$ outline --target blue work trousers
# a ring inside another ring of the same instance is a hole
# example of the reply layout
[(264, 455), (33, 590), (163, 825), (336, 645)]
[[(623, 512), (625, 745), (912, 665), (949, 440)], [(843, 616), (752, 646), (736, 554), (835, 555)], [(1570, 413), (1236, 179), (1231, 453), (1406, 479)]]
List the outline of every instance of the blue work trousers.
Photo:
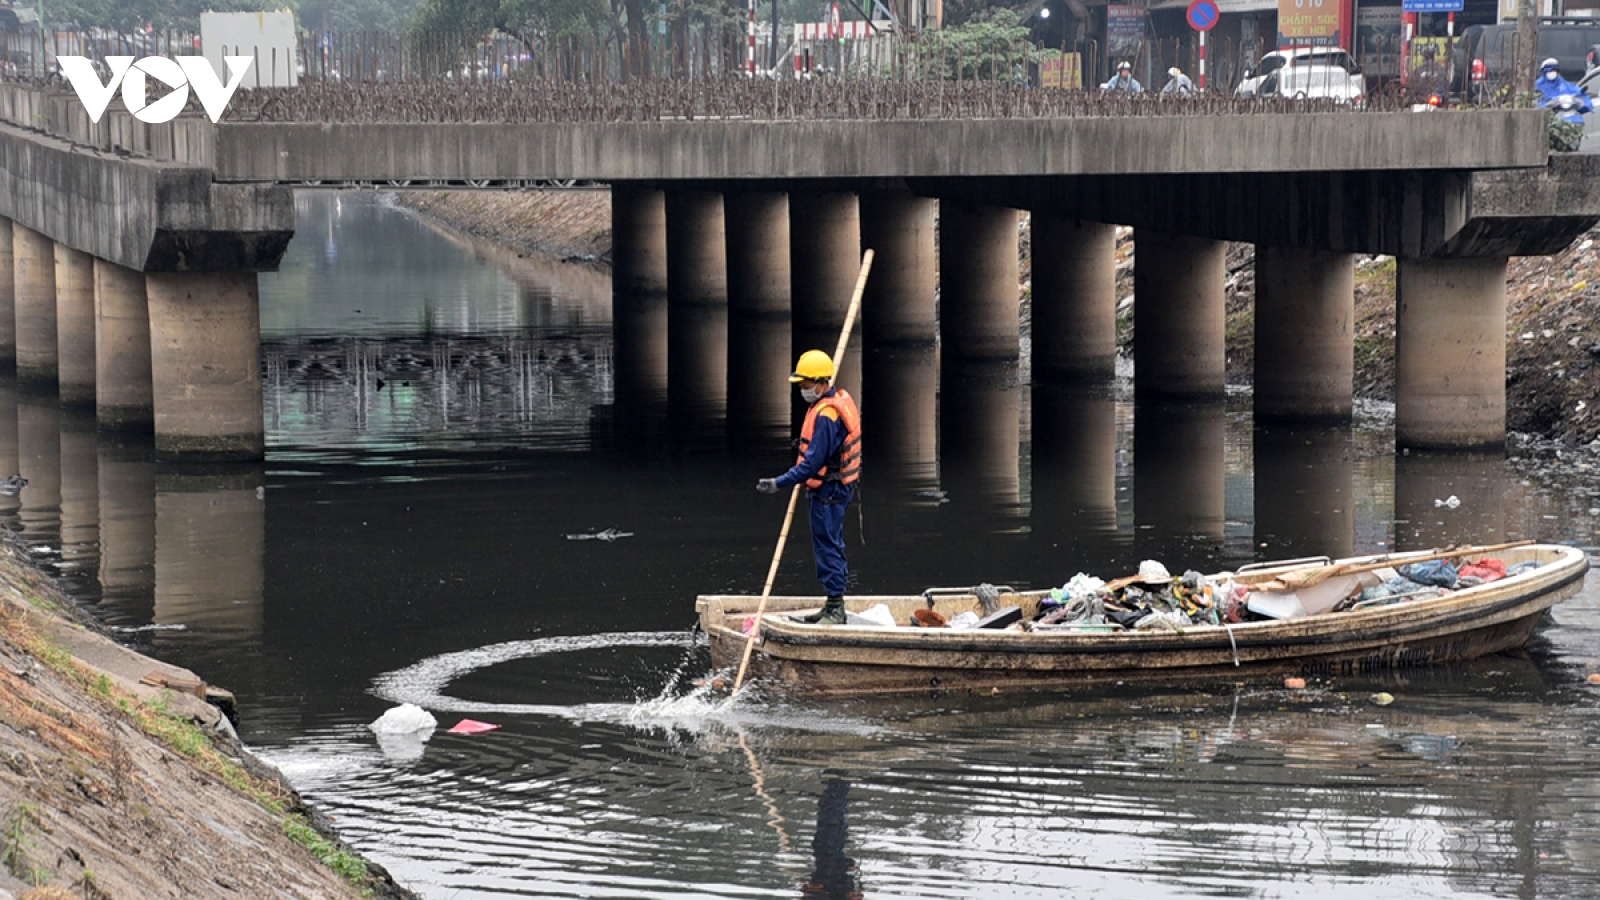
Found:
[(854, 485), (844, 486), (832, 481), (813, 493), (810, 498), (810, 522), (817, 576), (827, 596), (844, 596), (848, 581), (848, 570), (843, 533), (845, 513), (855, 493)]

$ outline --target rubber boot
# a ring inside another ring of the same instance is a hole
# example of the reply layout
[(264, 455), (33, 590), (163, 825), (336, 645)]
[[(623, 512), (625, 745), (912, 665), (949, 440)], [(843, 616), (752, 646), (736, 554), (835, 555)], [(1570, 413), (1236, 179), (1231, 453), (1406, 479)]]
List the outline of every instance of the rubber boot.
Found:
[(813, 614), (797, 617), (799, 621), (811, 624), (845, 624), (846, 616), (842, 596), (829, 596), (821, 610)]

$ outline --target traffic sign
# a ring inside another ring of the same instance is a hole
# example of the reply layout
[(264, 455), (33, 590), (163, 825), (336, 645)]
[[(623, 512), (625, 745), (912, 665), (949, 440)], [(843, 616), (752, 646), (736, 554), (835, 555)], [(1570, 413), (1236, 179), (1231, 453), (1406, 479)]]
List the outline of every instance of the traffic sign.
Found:
[(1218, 23), (1220, 17), (1220, 13), (1216, 0), (1194, 0), (1187, 6), (1186, 17), (1189, 24), (1196, 30), (1202, 32), (1208, 31)]

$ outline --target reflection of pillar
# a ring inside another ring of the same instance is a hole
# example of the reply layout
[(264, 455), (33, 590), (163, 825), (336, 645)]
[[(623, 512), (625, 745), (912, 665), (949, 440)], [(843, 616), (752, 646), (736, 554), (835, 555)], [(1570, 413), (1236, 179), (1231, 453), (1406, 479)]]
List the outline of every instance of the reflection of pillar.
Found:
[[(802, 190), (790, 195), (790, 255), (792, 302), (791, 356), (795, 358), (808, 349), (818, 349), (833, 355), (859, 270), (861, 257), (859, 204), (855, 193)], [(863, 406), (866, 401), (861, 392), (861, 331), (858, 323), (835, 383), (849, 390)]]
[(19, 382), (53, 386), (56, 382), (58, 353), (57, 336), (54, 242), (43, 234), (13, 223), (13, 236), (16, 345), (16, 362)]
[(727, 359), (727, 294), (725, 229), (721, 194), (707, 191), (673, 190), (666, 195), (668, 308), (668, 406), (704, 421), (725, 410)]
[(728, 307), (731, 315), (787, 316), (790, 312), (791, 275), (789, 266), (790, 240), (789, 206), (787, 194), (773, 192), (731, 192), (724, 196)]
[(922, 481), (931, 487), (937, 480), (938, 446), (938, 388), (939, 377), (937, 351), (931, 346), (906, 346), (882, 348), (874, 345), (865, 355), (863, 361), (864, 388), (872, 402), (862, 409), (863, 424), (864, 464), (876, 472), (890, 472), (899, 477)]
[[(8, 379), (0, 380), (0, 479), (20, 472), (18, 421), (18, 393), (14, 383)], [(5, 527), (4, 520), (8, 520), (18, 511), (21, 502), (17, 494), (0, 494), (0, 527)]]
[(144, 273), (96, 258), (94, 265), (95, 314), (96, 410), (100, 426), (113, 429), (149, 429), (153, 423), (150, 323)]
[(55, 264), (59, 396), (62, 403), (74, 406), (92, 406), (95, 401), (94, 260), (91, 255), (58, 243), (54, 246)]
[(71, 563), (76, 573), (91, 574), (99, 559), (99, 534), (97, 434), (93, 416), (84, 410), (65, 409), (61, 416), (60, 459), (61, 485), (61, 550), (63, 563)]
[(1136, 234), (1135, 291), (1135, 392), (1139, 397), (1193, 397), (1220, 396), (1225, 390), (1225, 242), (1142, 230)]
[(1423, 260), (1401, 258), (1397, 262), (1396, 443), (1405, 448), (1504, 448), (1505, 427), (1506, 259), (1475, 259)]
[[(1532, 536), (1522, 530), (1514, 513), (1527, 507), (1528, 499), (1518, 481), (1506, 478), (1503, 452), (1466, 452), (1434, 453), (1415, 451), (1395, 456), (1395, 548), (1399, 550), (1424, 550), (1464, 544), (1484, 544), (1517, 540)], [(1459, 502), (1452, 509), (1451, 496)]]
[(1018, 233), (1016, 209), (948, 201), (940, 205), (940, 312), (941, 358), (946, 370), (963, 361), (1014, 361), (1020, 353)]
[(166, 472), (157, 475), (155, 499), (155, 623), (184, 624), (211, 642), (259, 639), (262, 623), (265, 524), (264, 477), (260, 466), (243, 466), (219, 472), (196, 473)]
[(1354, 262), (1353, 254), (1256, 245), (1254, 411), (1257, 422), (1267, 419), (1349, 419), (1352, 413), (1353, 389)]
[(1036, 383), (1031, 393), (1032, 507), (1034, 519), (1067, 522), (1073, 533), (1114, 532), (1116, 528), (1116, 409), (1114, 397), (1105, 389), (1085, 385)]
[(264, 442), (260, 369), (260, 329), (257, 273), (251, 272), (214, 273), (147, 273), (146, 282), (151, 328), (153, 397), (157, 454), (167, 457), (222, 460), (257, 460), (263, 456)]
[(1035, 380), (1052, 376), (1071, 378), (1110, 378), (1114, 375), (1116, 344), (1115, 226), (1035, 211), (1031, 217), (1031, 238), (1033, 250), (1031, 319), (1032, 365)]
[(29, 483), (21, 491), (19, 517), (24, 537), (31, 542), (54, 540), (59, 535), (61, 492), (61, 408), (54, 394), (41, 394), (24, 391), (19, 397), (17, 413), (19, 472)]
[(1213, 545), (1223, 539), (1225, 515), (1225, 419), (1223, 402), (1171, 403), (1140, 403), (1134, 413), (1134, 516), (1140, 538), (1152, 538), (1176, 559), (1195, 541)]
[(935, 218), (938, 206), (934, 199), (915, 196), (904, 190), (883, 190), (862, 194), (860, 201), (861, 248), (875, 251), (873, 266), (863, 294), (861, 324), (865, 344), (876, 347), (892, 343), (933, 343), (937, 336), (937, 259)]
[(142, 624), (152, 621), (151, 605), (154, 599), (155, 533), (156, 522), (154, 450), (148, 439), (117, 437), (106, 435), (98, 443), (97, 468), (100, 561), (99, 570), (103, 609), (124, 621)]
[(16, 359), (15, 302), (15, 292), (16, 282), (13, 249), (13, 228), (11, 219), (0, 217), (0, 370), (14, 367)]
[(1015, 367), (1004, 363), (979, 364), (967, 363), (956, 376), (947, 368), (940, 380), (939, 405), (939, 458), (942, 484), (951, 490), (953, 503), (966, 503), (974, 494), (981, 506), (994, 506), (1015, 513), (1020, 502), (1020, 432), (1021, 390), (1016, 381)]
[(1354, 450), (1351, 432), (1347, 427), (1311, 427), (1257, 426), (1253, 440), (1255, 528), (1253, 537), (1263, 559), (1286, 559), (1320, 555), (1345, 558), (1355, 552)]
[(770, 447), (770, 439), (787, 437), (790, 424), (790, 397), (795, 391), (787, 378), (794, 362), (790, 358), (790, 325), (788, 318), (746, 316), (730, 316), (728, 327), (727, 419), (729, 438), (735, 442), (756, 442)]

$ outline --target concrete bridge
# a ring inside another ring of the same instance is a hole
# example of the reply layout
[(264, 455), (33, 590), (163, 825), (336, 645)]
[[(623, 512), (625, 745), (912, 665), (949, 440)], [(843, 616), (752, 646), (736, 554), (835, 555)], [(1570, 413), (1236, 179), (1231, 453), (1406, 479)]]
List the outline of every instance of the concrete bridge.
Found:
[[(794, 350), (832, 345), (863, 247), (877, 252), (860, 331), (867, 346), (939, 344), (942, 369), (1007, 362), (1019, 357), (1019, 210), (1031, 210), (1033, 339), (1035, 378), (1100, 378), (1111, 374), (1115, 351), (1114, 226), (1136, 228), (1135, 391), (1143, 398), (1218, 396), (1224, 388), (1224, 252), (1227, 240), (1257, 245), (1255, 405), (1261, 419), (1343, 419), (1352, 413), (1354, 255), (1380, 253), (1398, 257), (1397, 441), (1404, 446), (1466, 448), (1500, 445), (1504, 437), (1505, 266), (1508, 256), (1552, 253), (1600, 220), (1594, 157), (1549, 157), (1542, 111), (1493, 109), (1432, 113), (1264, 110), (1211, 103), (1139, 109), (1145, 114), (1005, 118), (691, 119), (479, 122), (237, 121), (188, 116), (151, 126), (115, 110), (93, 124), (70, 91), (0, 84), (0, 260), (15, 276), (0, 280), (0, 358), (14, 355), (20, 381), (57, 385), (63, 404), (94, 404), (104, 426), (154, 427), (159, 453), (198, 458), (260, 458), (262, 439), (257, 273), (274, 269), (293, 233), (292, 185), (429, 181), (490, 186), (533, 179), (587, 179), (612, 185), (617, 382), (663, 377), (672, 360), (704, 354), (675, 342), (671, 320), (712, 306), (736, 315), (790, 317)], [(840, 378), (859, 385), (859, 352)]]

